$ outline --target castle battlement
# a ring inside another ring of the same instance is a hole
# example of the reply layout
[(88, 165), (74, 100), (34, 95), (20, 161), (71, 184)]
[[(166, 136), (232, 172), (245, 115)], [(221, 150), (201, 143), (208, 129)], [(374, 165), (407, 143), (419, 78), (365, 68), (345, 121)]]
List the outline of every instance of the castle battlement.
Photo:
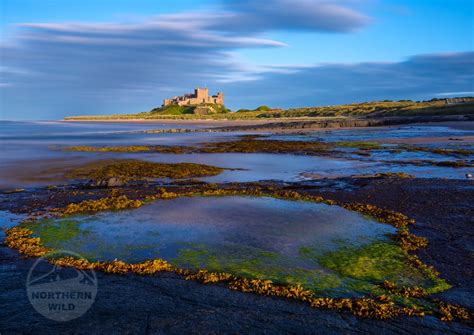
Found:
[(176, 96), (168, 99), (164, 99), (162, 106), (166, 106), (174, 104), (182, 106), (191, 105), (196, 105), (208, 103), (216, 104), (220, 105), (224, 105), (224, 95), (222, 92), (218, 92), (217, 95), (209, 96), (208, 88), (195, 88), (194, 93), (188, 94), (181, 96)]

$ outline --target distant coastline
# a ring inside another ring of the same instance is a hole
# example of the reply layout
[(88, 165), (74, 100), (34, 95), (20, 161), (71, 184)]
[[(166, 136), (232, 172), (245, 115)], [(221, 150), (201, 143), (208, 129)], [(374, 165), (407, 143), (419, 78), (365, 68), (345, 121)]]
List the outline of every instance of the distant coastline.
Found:
[(329, 120), (334, 119), (356, 119), (365, 118), (377, 119), (391, 117), (427, 117), (437, 116), (444, 117), (449, 116), (474, 115), (474, 97), (465, 97), (455, 99), (434, 99), (427, 101), (413, 101), (409, 100), (391, 101), (379, 101), (330, 106), (292, 108), (284, 110), (261, 106), (253, 110), (247, 110), (243, 109), (233, 112), (222, 106), (219, 110), (209, 114), (195, 113), (195, 110), (204, 108), (215, 109), (213, 105), (205, 105), (187, 106), (171, 105), (155, 108), (150, 111), (133, 114), (121, 114), (97, 116), (69, 116), (64, 118), (65, 121), (120, 121), (133, 122), (155, 120), (162, 122), (166, 120), (181, 121), (196, 121), (200, 122), (211, 121), (274, 120), (289, 120), (316, 119), (321, 118)]
[[(341, 129), (345, 128), (386, 126), (416, 123), (474, 121), (474, 98), (461, 98), (455, 101), (448, 99), (435, 99), (428, 101), (416, 102), (408, 100), (396, 101), (381, 101), (332, 106), (294, 108), (285, 110), (279, 109), (272, 109), (265, 106), (261, 106), (254, 110), (240, 110), (236, 112), (228, 111), (210, 114), (191, 114), (187, 112), (194, 106), (184, 108), (180, 106), (174, 105), (154, 109), (149, 112), (131, 114), (100, 116), (74, 116), (63, 118), (68, 122), (101, 122), (187, 124), (192, 125), (203, 125), (212, 127), (219, 131), (298, 131), (312, 129)], [(175, 114), (165, 114), (171, 112)]]

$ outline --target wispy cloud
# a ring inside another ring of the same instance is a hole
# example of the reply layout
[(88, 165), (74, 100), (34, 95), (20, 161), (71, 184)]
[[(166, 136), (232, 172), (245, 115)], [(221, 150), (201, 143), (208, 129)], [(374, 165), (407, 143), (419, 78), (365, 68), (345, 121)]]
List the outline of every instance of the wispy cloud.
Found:
[(133, 112), (147, 110), (159, 104), (164, 97), (184, 92), (198, 85), (207, 85), (224, 90), (230, 107), (252, 107), (263, 103), (284, 107), (400, 97), (416, 97), (437, 92), (473, 92), (473, 53), (454, 53), (416, 56), (402, 62), (390, 63), (377, 62), (350, 64), (325, 64), (259, 65), (250, 63), (239, 57), (239, 48), (284, 48), (286, 43), (268, 37), (268, 32), (282, 30), (346, 33), (359, 29), (370, 23), (371, 19), (353, 6), (360, 1), (350, 0), (329, 1), (321, 0), (300, 0), (252, 1), (222, 0), (220, 7), (213, 10), (152, 16), (139, 22), (117, 23), (113, 22), (93, 23), (70, 22), (56, 23), (23, 23), (18, 26), (11, 39), (2, 41), (0, 51), (2, 64), (0, 90), (1, 118), (15, 117), (23, 112), (36, 114), (27, 117), (60, 117), (70, 114), (97, 114)]
[(112, 22), (96, 23), (67, 22), (61, 23), (20, 23), (13, 38), (3, 42), (1, 48), (3, 72), (0, 96), (4, 110), (18, 110), (33, 105), (38, 113), (50, 112), (54, 115), (63, 115), (71, 113), (95, 113), (117, 111), (116, 101), (128, 101), (129, 105), (122, 104), (118, 108), (122, 113), (126, 107), (130, 112), (140, 108), (147, 109), (157, 104), (169, 91), (162, 88), (177, 87), (179, 91), (199, 85), (257, 81), (262, 78), (262, 73), (284, 71), (248, 63), (239, 58), (236, 50), (243, 48), (275, 48), (287, 46), (284, 42), (263, 37), (262, 33), (272, 30), (291, 29), (343, 32), (354, 30), (369, 21), (365, 16), (346, 5), (346, 1), (339, 2), (299, 0), (277, 0), (270, 5), (265, 1), (229, 1), (222, 1), (220, 8), (213, 10), (153, 16), (139, 22), (117, 23)]
[(474, 95), (474, 91), (462, 91), (458, 92), (448, 92), (436, 93), (435, 96), (451, 96), (449, 97), (458, 96), (470, 96)]
[(369, 17), (358, 11), (350, 7), (353, 1), (305, 0), (277, 0), (273, 1), (261, 0), (225, 0), (224, 4), (233, 14), (234, 19), (225, 23), (217, 22), (216, 26), (221, 29), (225, 29), (242, 31), (252, 31), (259, 30), (263, 31), (274, 30), (305, 30), (331, 32), (347, 32), (355, 30), (366, 25), (371, 21)]
[[(260, 81), (247, 83), (246, 85), (232, 84), (226, 88), (230, 102), (235, 102), (245, 96), (246, 108), (263, 104), (284, 107), (327, 105), (331, 104), (388, 99), (425, 99), (440, 96), (471, 95), (474, 90), (474, 52), (462, 52), (460, 53), (448, 53), (417, 55), (401, 62), (372, 62), (348, 64), (319, 64), (300, 68), (294, 67), (287, 72), (262, 73)], [(432, 92), (445, 92), (436, 94)]]

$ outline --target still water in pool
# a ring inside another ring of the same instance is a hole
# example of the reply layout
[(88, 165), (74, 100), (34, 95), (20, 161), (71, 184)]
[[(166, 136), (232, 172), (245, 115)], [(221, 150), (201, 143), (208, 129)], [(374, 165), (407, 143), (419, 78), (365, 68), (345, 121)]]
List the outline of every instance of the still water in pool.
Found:
[[(89, 216), (80, 216), (68, 219), (59, 219), (55, 221), (33, 226), (48, 246), (59, 248), (69, 246), (93, 259), (111, 259), (118, 258), (131, 262), (136, 262), (158, 257), (171, 260), (179, 256), (182, 250), (195, 246), (200, 246), (216, 250), (221, 248), (221, 252), (233, 249), (243, 251), (233, 256), (237, 258), (246, 259), (248, 250), (276, 253), (286, 257), (298, 257), (301, 246), (311, 245), (320, 252), (333, 250), (343, 243), (354, 245), (366, 244), (373, 240), (383, 238), (385, 234), (395, 232), (393, 227), (378, 223), (357, 213), (336, 206), (298, 201), (290, 201), (265, 197), (197, 197), (158, 201), (130, 211), (105, 212)], [(59, 237), (53, 234), (59, 232)]]

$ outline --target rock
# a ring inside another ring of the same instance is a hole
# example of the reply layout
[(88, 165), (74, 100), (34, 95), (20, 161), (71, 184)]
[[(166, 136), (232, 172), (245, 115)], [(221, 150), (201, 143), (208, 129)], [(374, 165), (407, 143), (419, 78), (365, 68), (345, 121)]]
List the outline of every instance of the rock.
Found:
[(95, 181), (91, 181), (90, 186), (95, 187), (106, 187), (107, 185), (107, 181), (105, 180), (100, 180), (96, 182)]
[(114, 177), (112, 177), (108, 179), (106, 187), (119, 187), (125, 185), (125, 184), (120, 178)]
[(215, 114), (218, 112), (211, 106), (204, 105), (202, 106), (198, 106), (194, 108), (193, 114), (198, 115), (204, 115)]
[(93, 181), (88, 184), (92, 187), (120, 187), (125, 185), (125, 183), (124, 181), (117, 177), (109, 177), (111, 178), (99, 180), (96, 182)]

